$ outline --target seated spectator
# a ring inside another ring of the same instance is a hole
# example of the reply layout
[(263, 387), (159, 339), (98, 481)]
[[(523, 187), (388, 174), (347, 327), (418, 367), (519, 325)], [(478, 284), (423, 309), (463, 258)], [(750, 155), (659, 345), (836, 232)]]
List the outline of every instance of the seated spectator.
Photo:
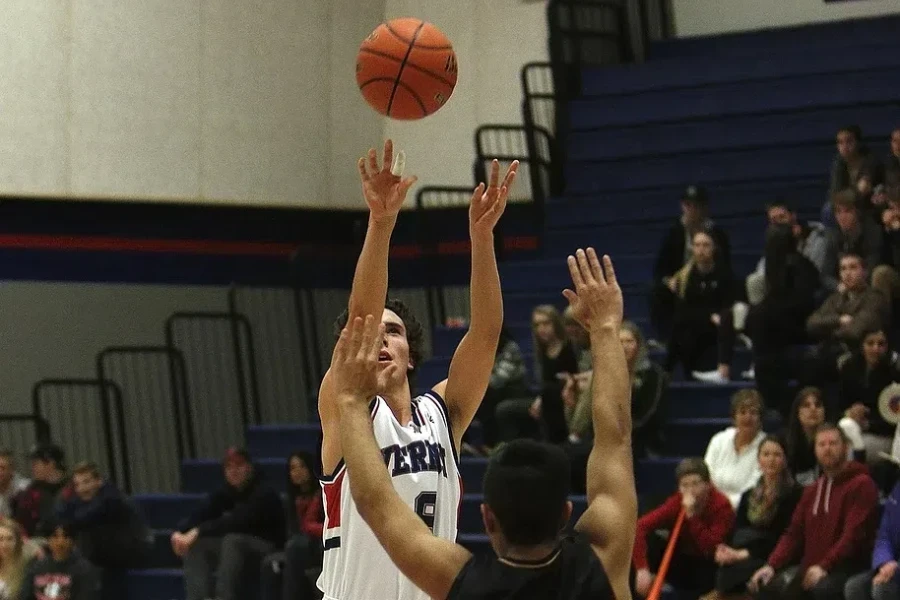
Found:
[(866, 462), (872, 465), (881, 462), (880, 453), (890, 453), (896, 425), (885, 420), (878, 406), (879, 397), (884, 389), (892, 383), (900, 381), (900, 357), (889, 349), (887, 335), (881, 327), (865, 331), (861, 346), (841, 359), (839, 366), (839, 409), (843, 415), (859, 423), (865, 431), (862, 435), (864, 445)]
[(75, 495), (58, 506), (59, 521), (66, 524), (77, 541), (77, 546), (82, 555), (95, 566), (104, 569), (120, 570), (142, 566), (150, 551), (150, 532), (141, 515), (129, 499), (123, 495), (113, 483), (103, 479), (96, 464), (84, 462), (74, 468), (72, 477)]
[(650, 294), (650, 317), (652, 326), (661, 340), (670, 340), (675, 308), (675, 298), (672, 278), (692, 258), (692, 245), (693, 235), (698, 231), (708, 231), (713, 238), (722, 264), (731, 266), (730, 246), (727, 234), (708, 217), (708, 197), (705, 189), (695, 186), (688, 186), (681, 199), (681, 216), (673, 225), (663, 240), (658, 252), (654, 268), (654, 280)]
[(536, 380), (540, 388), (540, 395), (529, 403), (514, 399), (503, 401), (497, 408), (497, 419), (501, 440), (506, 441), (522, 437), (544, 437), (552, 443), (560, 443), (566, 440), (568, 435), (565, 419), (562, 391), (564, 383), (559, 376), (578, 372), (576, 352), (566, 334), (559, 310), (550, 305), (540, 305), (532, 311), (532, 328), (534, 339)]
[(314, 461), (307, 452), (295, 452), (288, 460), (288, 488), (286, 511), (288, 541), (284, 551), (267, 556), (263, 562), (263, 600), (306, 600), (315, 598), (314, 590), (305, 573), (307, 569), (321, 565), (323, 552), (322, 537), (324, 522), (324, 513), (320, 487), (316, 479)]
[(813, 374), (808, 375), (810, 382), (833, 381), (837, 375), (837, 358), (860, 345), (864, 332), (885, 326), (888, 320), (885, 301), (882, 294), (867, 286), (863, 260), (859, 255), (847, 254), (840, 259), (841, 289), (831, 294), (822, 305), (807, 320), (807, 331), (811, 338), (819, 343), (810, 365)]
[(11, 503), (14, 497), (20, 492), (27, 488), (30, 482), (28, 479), (17, 472), (15, 462), (14, 455), (10, 449), (0, 449), (0, 517), (9, 517), (11, 514)]
[(15, 522), (7, 518), (0, 518), (0, 600), (19, 600), (21, 587), (29, 564), (34, 559), (38, 549), (36, 545), (24, 541), (22, 528)]
[(710, 483), (709, 470), (701, 458), (690, 458), (682, 461), (675, 470), (679, 490), (658, 507), (640, 518), (637, 523), (633, 555), (634, 566), (637, 570), (635, 588), (639, 596), (646, 597), (651, 587), (667, 544), (667, 539), (657, 533), (658, 529), (672, 529), (681, 511), (685, 511), (685, 517), (665, 581), (678, 590), (699, 591), (711, 589), (715, 581), (716, 565), (713, 559), (717, 547), (725, 541), (735, 519), (734, 511), (728, 499)]
[[(765, 207), (770, 231), (780, 226), (788, 228), (795, 245), (796, 253), (808, 260), (815, 268), (820, 278), (824, 267), (826, 255), (827, 231), (823, 224), (811, 221), (804, 224), (799, 221), (795, 210), (785, 200), (776, 200)], [(746, 279), (746, 290), (748, 302), (752, 305), (758, 305), (766, 295), (768, 286), (765, 276), (768, 248), (754, 270)]]
[(70, 499), (74, 492), (65, 470), (65, 455), (61, 448), (53, 444), (35, 446), (30, 454), (32, 475), (32, 480), (28, 487), (18, 494), (13, 501), (12, 516), (23, 528), (28, 537), (35, 536), (45, 522), (55, 520), (57, 502)]
[[(247, 597), (245, 590), (249, 585), (243, 575), (255, 572), (254, 584), (258, 581), (259, 569), (263, 557), (283, 546), (285, 533), (284, 511), (280, 497), (276, 491), (264, 483), (251, 461), (250, 455), (243, 449), (232, 448), (227, 451), (223, 465), (226, 484), (222, 489), (209, 495), (204, 504), (180, 524), (177, 531), (171, 536), (171, 544), (176, 555), (184, 559), (184, 575), (187, 600), (203, 600), (214, 597), (220, 600), (242, 600)], [(210, 589), (210, 582), (215, 578), (215, 589)]]
[(763, 401), (758, 391), (754, 389), (743, 389), (736, 392), (731, 398), (731, 417), (734, 425), (714, 435), (708, 445), (704, 459), (708, 467), (713, 485), (728, 498), (733, 507), (737, 507), (743, 493), (758, 482), (760, 475), (758, 456), (759, 447), (766, 435), (762, 430), (762, 419)]
[(717, 546), (715, 560), (719, 566), (714, 592), (700, 600), (720, 600), (733, 594), (745, 592), (747, 583), (754, 573), (763, 565), (790, 522), (793, 512), (801, 497), (802, 489), (793, 479), (787, 466), (784, 446), (779, 437), (767, 436), (759, 446), (758, 461), (761, 476), (754, 486), (743, 493), (737, 510), (735, 526), (727, 542)]
[(797, 394), (789, 415), (787, 431), (785, 437), (788, 466), (798, 484), (806, 486), (812, 484), (820, 475), (815, 452), (814, 438), (817, 428), (825, 423), (825, 408), (823, 400), (822, 391), (816, 387), (809, 386), (800, 390)]
[(844, 587), (849, 577), (867, 566), (871, 556), (878, 518), (878, 492), (864, 465), (848, 460), (848, 442), (842, 430), (835, 425), (824, 424), (818, 428), (815, 437), (816, 456), (823, 473), (815, 484), (806, 488), (787, 528), (764, 566), (755, 572), (748, 587), (760, 598), (792, 599), (801, 590), (816, 600), (841, 599)]
[[(874, 184), (881, 183), (878, 161), (863, 143), (861, 128), (856, 125), (849, 125), (838, 130), (836, 137), (836, 146), (837, 154), (832, 162), (828, 197), (829, 201), (837, 193), (844, 191), (849, 191), (853, 194), (855, 199), (860, 180), (867, 174), (875, 177)], [(832, 205), (827, 201), (822, 210), (822, 220), (828, 224), (832, 221)]]
[(97, 600), (100, 593), (100, 582), (94, 567), (77, 552), (71, 532), (64, 524), (56, 523), (51, 519), (42, 524), (44, 535), (48, 536), (48, 555), (32, 562), (25, 575), (19, 600)]
[(875, 543), (875, 547), (872, 555), (871, 570), (859, 574), (851, 578), (847, 583), (844, 590), (846, 600), (897, 600), (900, 596), (900, 570), (897, 565), (900, 560), (900, 484), (897, 484), (884, 503), (884, 510)]
[(514, 400), (520, 404), (531, 403), (527, 382), (527, 372), (520, 347), (510, 334), (507, 328), (503, 326), (498, 344), (494, 364), (485, 396), (476, 413), (476, 417), (482, 425), (483, 437), (483, 448), (471, 448), (474, 454), (488, 454), (493, 447), (497, 445), (499, 438), (496, 411), (499, 404), (506, 400)]
[[(729, 265), (721, 261), (717, 255), (713, 235), (706, 231), (698, 231), (692, 238), (692, 259), (668, 281), (677, 300), (666, 362), (666, 369), (670, 374), (679, 362), (686, 373), (705, 382), (727, 382), (730, 378), (730, 366), (734, 350), (735, 332), (733, 324), (732, 307), (735, 301), (733, 275)], [(717, 366), (715, 371), (700, 371), (703, 359), (711, 350), (715, 350)]]
[(900, 184), (900, 126), (891, 132), (890, 139), (890, 151), (885, 162), (885, 183), (889, 186), (894, 186)]
[(880, 194), (883, 199), (883, 210), (879, 217), (883, 227), (884, 237), (884, 257), (885, 264), (878, 265), (872, 272), (872, 287), (884, 294), (891, 313), (900, 302), (900, 180), (894, 185), (887, 188)]
[(668, 382), (668, 376), (663, 369), (649, 358), (647, 345), (639, 328), (632, 321), (624, 321), (620, 331), (620, 339), (624, 349), (632, 384), (631, 412), (632, 416), (632, 447), (635, 458), (641, 458), (651, 454), (660, 454), (664, 443), (663, 429), (666, 413), (665, 398)]
[(576, 362), (578, 366), (577, 373), (583, 373), (590, 371), (592, 367), (590, 348), (590, 337), (588, 333), (574, 316), (574, 312), (571, 306), (567, 306), (562, 314), (563, 323), (566, 334), (566, 337), (572, 346), (576, 356)]
[(836, 226), (828, 229), (824, 264), (822, 274), (822, 282), (826, 292), (844, 291), (840, 277), (840, 260), (843, 255), (858, 255), (871, 273), (882, 261), (884, 248), (884, 236), (881, 228), (869, 215), (861, 214), (855, 203), (856, 195), (850, 191), (835, 193), (833, 200)]
[(805, 323), (815, 308), (817, 294), (820, 288), (820, 274), (809, 260), (798, 252), (792, 231), (786, 225), (772, 225), (767, 231), (765, 253), (766, 268), (759, 301), (749, 309), (745, 330), (751, 340), (754, 358), (754, 373), (758, 387), (772, 406), (784, 415), (790, 401), (789, 382), (794, 376), (796, 357), (790, 352), (791, 346), (808, 342)]

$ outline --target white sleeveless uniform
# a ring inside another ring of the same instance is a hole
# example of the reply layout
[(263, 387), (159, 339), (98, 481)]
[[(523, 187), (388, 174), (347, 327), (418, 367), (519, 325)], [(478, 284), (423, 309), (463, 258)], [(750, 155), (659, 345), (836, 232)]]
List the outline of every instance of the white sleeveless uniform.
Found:
[[(400, 496), (432, 529), (436, 536), (452, 541), (456, 541), (462, 496), (462, 483), (445, 402), (435, 392), (431, 391), (412, 399), (412, 423), (405, 427), (399, 424), (385, 400), (378, 396), (371, 402), (374, 434), (384, 456), (396, 490)], [(317, 582), (324, 595), (324, 600), (429, 600), (428, 596), (400, 573), (358, 512), (351, 494), (345, 463), (341, 460), (333, 476), (322, 479), (325, 519), (323, 535), (324, 551), (323, 571)]]

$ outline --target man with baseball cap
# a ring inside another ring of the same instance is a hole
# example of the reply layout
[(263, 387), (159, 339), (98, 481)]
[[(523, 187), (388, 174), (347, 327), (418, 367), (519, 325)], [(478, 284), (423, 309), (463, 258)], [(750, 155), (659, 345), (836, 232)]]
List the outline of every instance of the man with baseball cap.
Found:
[(720, 264), (731, 266), (730, 246), (727, 234), (708, 217), (708, 195), (703, 187), (696, 185), (688, 185), (681, 195), (681, 216), (674, 222), (662, 241), (654, 267), (654, 282), (651, 289), (650, 304), (650, 316), (653, 327), (660, 340), (668, 340), (671, 328), (675, 303), (673, 275), (682, 268), (691, 257), (693, 235), (699, 231), (708, 231), (715, 242), (716, 261)]
[[(227, 450), (223, 462), (225, 485), (219, 490), (210, 494), (204, 503), (180, 524), (179, 528), (171, 537), (172, 547), (176, 555), (183, 558), (187, 600), (202, 600), (213, 597), (223, 600), (234, 600), (249, 597), (245, 591), (248, 581), (243, 580), (242, 573), (258, 572), (263, 557), (283, 547), (286, 527), (281, 499), (278, 492), (264, 482), (254, 466), (250, 455), (244, 448), (232, 447)], [(209, 581), (215, 579), (215, 589), (210, 589)]]

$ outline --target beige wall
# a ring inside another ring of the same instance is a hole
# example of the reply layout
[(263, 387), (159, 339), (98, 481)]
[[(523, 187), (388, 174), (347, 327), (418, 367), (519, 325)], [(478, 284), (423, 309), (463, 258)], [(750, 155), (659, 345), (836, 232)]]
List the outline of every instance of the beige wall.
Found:
[[(543, 3), (424, 0), (246, 0), (239, 2), (212, 0), (5, 0), (0, 34), (0, 195), (222, 202), (300, 206), (361, 207), (355, 158), (390, 134), (409, 154), (409, 172), (418, 174), (423, 184), (471, 184), (472, 136), (479, 123), (520, 121), (519, 69), (526, 61), (546, 59), (546, 29)], [(448, 34), (460, 55), (460, 82), (450, 104), (438, 114), (416, 123), (387, 122), (364, 103), (354, 81), (354, 60), (360, 41), (384, 18), (413, 15), (432, 21)]]

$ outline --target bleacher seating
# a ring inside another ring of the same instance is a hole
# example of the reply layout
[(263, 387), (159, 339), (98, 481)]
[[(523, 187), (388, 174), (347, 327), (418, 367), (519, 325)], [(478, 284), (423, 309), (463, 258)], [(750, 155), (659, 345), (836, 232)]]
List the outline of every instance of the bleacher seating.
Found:
[[(742, 275), (752, 269), (761, 251), (765, 200), (779, 196), (791, 199), (804, 215), (815, 215), (824, 200), (836, 126), (858, 122), (868, 136), (885, 136), (896, 123), (896, 108), (900, 95), (900, 53), (896, 53), (900, 17), (666, 42), (654, 46), (647, 64), (589, 70), (584, 73), (582, 98), (572, 102), (565, 196), (548, 201), (542, 260), (502, 265), (506, 322), (530, 364), (533, 350), (529, 324), (532, 306), (543, 303), (564, 306), (560, 292), (568, 283), (563, 257), (577, 247), (591, 245), (614, 256), (626, 293), (626, 315), (646, 328), (647, 306), (642, 286), (651, 280), (653, 258), (661, 236), (678, 214), (679, 189), (689, 183), (708, 186), (714, 218), (730, 233), (735, 266)], [(674, 467), (682, 456), (701, 454), (710, 436), (728, 425), (730, 395), (748, 383), (715, 386), (675, 381), (668, 392), (666, 413), (669, 420), (667, 456), (638, 461), (636, 475), (642, 504), (674, 490)], [(170, 531), (204, 494), (222, 483), (218, 459), (185, 461), (181, 469), (181, 495), (143, 495), (136, 499), (158, 533), (153, 569), (132, 573), (130, 599), (166, 600), (184, 597), (180, 572), (167, 542)], [(248, 444), (268, 480), (279, 487), (285, 484), (285, 457), (295, 449), (315, 450), (319, 433), (315, 425), (254, 426), (247, 433)], [(461, 515), (461, 542), (478, 552), (490, 551), (478, 511), (486, 458), (461, 458), (465, 495)], [(427, 385), (443, 376), (463, 331), (440, 327), (433, 333), (433, 360), (422, 365), (419, 383)], [(749, 367), (749, 354), (738, 351), (734, 373)], [(575, 498), (576, 513), (584, 509), (584, 498)]]

